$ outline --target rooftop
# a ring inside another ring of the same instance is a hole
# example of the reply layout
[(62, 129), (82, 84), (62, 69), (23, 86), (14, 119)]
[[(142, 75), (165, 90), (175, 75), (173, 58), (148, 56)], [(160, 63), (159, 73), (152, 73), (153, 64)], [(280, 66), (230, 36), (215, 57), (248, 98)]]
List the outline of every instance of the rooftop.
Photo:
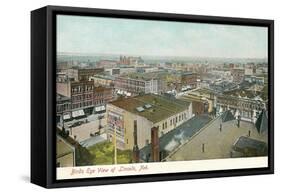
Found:
[(63, 156), (74, 152), (74, 146), (66, 141), (67, 140), (63, 140), (63, 138), (61, 136), (57, 135), (57, 140), (56, 153), (56, 157), (58, 158)]
[(191, 94), (187, 94), (189, 95), (184, 95), (179, 98), (179, 99), (188, 101), (192, 102), (196, 101), (197, 102), (204, 102), (207, 100), (202, 97)]
[[(78, 142), (68, 135), (64, 134), (65, 133), (58, 128), (56, 128), (57, 139), (58, 138), (62, 139), (66, 142), (71, 146), (73, 146), (75, 149), (75, 162), (77, 166), (93, 165), (92, 164), (92, 157), (88, 150), (80, 145)], [(62, 149), (58, 147), (57, 149)], [(63, 153), (61, 152), (60, 152), (58, 153)], [(63, 151), (65, 151), (64, 149)]]
[(101, 74), (97, 74), (91, 77), (92, 78), (99, 78), (109, 80), (115, 80), (115, 77), (113, 76)]
[[(233, 151), (233, 146), (239, 137), (244, 136), (249, 136), (254, 139), (265, 142), (267, 144), (267, 136), (261, 136), (253, 123), (241, 120), (239, 128), (237, 124), (237, 120), (229, 120), (225, 122), (222, 122), (223, 118), (225, 114), (221, 114), (223, 115), (217, 117), (210, 122), (205, 125), (201, 130), (178, 149), (174, 152), (169, 155), (166, 159), (168, 161), (179, 161), (194, 160), (209, 159), (230, 158)], [(204, 144), (204, 151), (201, 150)]]
[(70, 97), (65, 96), (61, 94), (57, 93), (56, 96), (56, 100), (59, 101), (65, 101), (70, 100)]
[[(194, 117), (177, 127), (173, 130), (161, 136), (159, 140), (160, 148), (160, 152), (164, 152), (164, 157), (170, 152), (172, 151), (188, 140), (195, 134), (203, 127), (212, 120), (211, 119), (208, 115), (199, 115)], [(141, 149), (140, 152), (140, 158), (144, 161), (149, 161), (152, 159), (148, 157), (151, 155), (151, 144), (149, 144)]]
[(128, 78), (135, 79), (139, 79), (143, 80), (148, 81), (152, 79), (158, 79), (162, 77), (163, 75), (164, 77), (164, 72), (150, 72), (148, 73), (131, 73), (128, 75), (127, 76)]
[[(253, 155), (254, 154), (260, 156), (265, 155), (267, 154), (267, 150), (268, 148), (266, 143), (262, 141), (255, 139), (243, 136), (242, 136), (238, 138), (234, 145), (234, 150), (238, 151), (247, 152), (254, 151)], [(244, 154), (248, 154), (250, 153), (246, 153)]]
[[(134, 114), (144, 117), (154, 123), (156, 123), (173, 115), (183, 111), (187, 109), (189, 107), (190, 103), (176, 99), (171, 100), (163, 96), (151, 94), (146, 94), (148, 95), (142, 95), (130, 98), (122, 98), (112, 102), (110, 103), (113, 105), (123, 109)], [(142, 107), (142, 109), (139, 108)]]

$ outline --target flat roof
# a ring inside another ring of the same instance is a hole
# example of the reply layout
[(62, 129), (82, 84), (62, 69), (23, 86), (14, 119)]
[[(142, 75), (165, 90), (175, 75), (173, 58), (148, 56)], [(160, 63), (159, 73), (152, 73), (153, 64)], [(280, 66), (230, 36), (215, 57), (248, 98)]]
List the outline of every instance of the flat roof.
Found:
[(63, 156), (74, 152), (74, 146), (69, 143), (64, 139), (61, 136), (57, 135), (57, 139), (56, 142), (57, 140), (56, 149), (56, 157), (58, 158)]
[[(163, 96), (152, 94), (148, 94), (146, 95), (142, 95), (130, 98), (124, 98), (111, 102), (112, 105), (116, 106), (134, 114), (144, 117), (154, 123), (158, 122), (187, 109), (190, 104), (190, 102), (188, 102), (176, 99), (171, 100)], [(143, 107), (145, 111), (138, 111), (137, 108), (139, 107)], [(144, 106), (148, 104), (152, 106), (149, 109)]]
[(154, 72), (144, 73), (140, 73), (134, 72), (136, 73), (131, 73), (125, 77), (127, 77), (133, 79), (139, 79), (147, 81), (153, 79), (157, 79), (161, 78), (162, 75), (163, 77), (163, 72)]
[(204, 102), (207, 100), (202, 99), (203, 97), (192, 95), (194, 94), (187, 94), (189, 95), (184, 95), (179, 98), (180, 99), (186, 101), (195, 102), (193, 101), (200, 102)]

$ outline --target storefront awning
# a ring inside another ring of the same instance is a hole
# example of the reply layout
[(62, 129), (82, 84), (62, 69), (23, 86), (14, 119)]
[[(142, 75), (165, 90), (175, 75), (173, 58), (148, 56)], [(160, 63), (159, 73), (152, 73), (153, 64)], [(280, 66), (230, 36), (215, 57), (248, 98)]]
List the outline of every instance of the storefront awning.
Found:
[(105, 110), (105, 106), (97, 106), (99, 107), (95, 107), (95, 112), (105, 111), (103, 110)]
[(73, 111), (72, 113), (72, 117), (76, 118), (77, 117), (84, 116), (85, 115), (84, 110), (76, 110), (78, 111)]
[(63, 115), (63, 120), (67, 120), (71, 118), (70, 114), (67, 114)]

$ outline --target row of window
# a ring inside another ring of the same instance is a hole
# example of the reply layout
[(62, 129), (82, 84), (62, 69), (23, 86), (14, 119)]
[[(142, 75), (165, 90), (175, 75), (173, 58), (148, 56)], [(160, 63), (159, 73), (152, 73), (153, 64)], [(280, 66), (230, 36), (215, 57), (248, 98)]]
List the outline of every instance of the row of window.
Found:
[(72, 104), (72, 108), (74, 109), (83, 107), (87, 106), (91, 106), (93, 105), (95, 106), (104, 104), (106, 102), (102, 99), (100, 100), (92, 101), (88, 101), (77, 103)]
[(247, 108), (251, 109), (255, 109), (258, 110), (262, 108), (262, 105), (260, 104), (256, 104), (250, 103), (252, 104), (247, 103), (243, 103), (235, 101), (218, 101), (218, 103), (224, 104), (231, 105), (239, 107)]
[[(171, 126), (178, 123), (179, 122), (180, 122), (185, 119), (187, 119), (187, 117), (186, 113), (183, 113), (177, 116), (172, 119), (170, 119), (170, 126)], [(168, 125), (167, 127), (167, 122), (168, 121), (162, 123), (162, 130), (167, 129)]]
[(84, 98), (88, 99), (95, 98), (102, 98), (104, 97), (103, 93), (95, 93), (93, 94), (92, 93), (88, 94), (80, 95), (72, 96), (72, 100), (75, 101), (83, 100)]
[(87, 86), (81, 87), (83, 86), (72, 87), (71, 90), (73, 93), (81, 92), (86, 91), (93, 91), (95, 87), (93, 86), (95, 85), (89, 85), (91, 86)]

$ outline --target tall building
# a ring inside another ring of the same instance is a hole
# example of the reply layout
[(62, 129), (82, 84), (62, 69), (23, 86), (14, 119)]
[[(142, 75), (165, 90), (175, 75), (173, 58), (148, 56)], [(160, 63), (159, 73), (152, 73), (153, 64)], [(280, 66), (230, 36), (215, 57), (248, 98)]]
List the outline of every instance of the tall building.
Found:
[(184, 86), (190, 86), (192, 88), (196, 88), (197, 86), (197, 79), (198, 75), (196, 73), (188, 72), (180, 72), (180, 83)]
[(244, 80), (245, 70), (243, 69), (239, 69), (241, 68), (237, 69), (239, 68), (235, 69), (232, 69), (231, 73), (232, 71), (233, 81), (234, 82), (235, 82), (239, 83), (243, 81)]
[[(140, 149), (151, 142), (151, 128), (157, 127), (159, 132), (159, 137), (167, 133), (191, 118), (192, 116), (192, 108), (191, 103), (175, 99), (172, 100), (162, 96), (150, 94), (146, 95), (139, 96), (128, 98), (122, 98), (112, 102), (107, 105), (108, 130), (107, 131), (109, 139), (113, 140), (115, 133), (115, 129), (117, 136), (117, 145), (119, 149), (133, 149), (134, 145), (134, 137), (137, 137), (137, 144)], [(136, 121), (137, 131), (137, 135), (134, 136), (134, 121)]]
[(143, 63), (143, 61), (141, 57), (137, 57), (127, 56), (129, 57), (125, 56), (120, 56), (119, 63), (119, 64), (128, 65), (136, 65), (140, 63)]
[(174, 71), (170, 72), (166, 72), (165, 79), (165, 80), (167, 84), (168, 90), (174, 90), (180, 91), (185, 89), (189, 89), (196, 88), (197, 86), (197, 81), (198, 75), (195, 73), (188, 71)]
[(160, 94), (164, 91), (165, 85), (164, 81), (159, 78), (144, 74), (133, 74), (135, 75), (125, 76), (120, 76), (115, 79), (115, 84), (114, 82), (115, 89), (123, 92), (130, 93), (134, 96), (134, 95), (143, 94), (147, 94), (151, 93), (156, 94)]
[(101, 110), (105, 111), (105, 106), (108, 102), (112, 100), (113, 96), (113, 89), (111, 88), (99, 87), (95, 87), (95, 85), (94, 81), (83, 81), (73, 82), (69, 81), (67, 82), (61, 83), (57, 83), (57, 93), (66, 97), (70, 98), (71, 105), (72, 117), (84, 115), (86, 111), (87, 112), (91, 114), (92, 112), (97, 110)]
[(72, 109), (71, 108), (71, 98), (57, 93), (56, 98), (56, 111), (57, 119), (56, 117), (57, 122), (59, 122), (61, 117), (65, 117), (65, 120), (69, 119), (63, 115), (71, 115), (70, 114)]

